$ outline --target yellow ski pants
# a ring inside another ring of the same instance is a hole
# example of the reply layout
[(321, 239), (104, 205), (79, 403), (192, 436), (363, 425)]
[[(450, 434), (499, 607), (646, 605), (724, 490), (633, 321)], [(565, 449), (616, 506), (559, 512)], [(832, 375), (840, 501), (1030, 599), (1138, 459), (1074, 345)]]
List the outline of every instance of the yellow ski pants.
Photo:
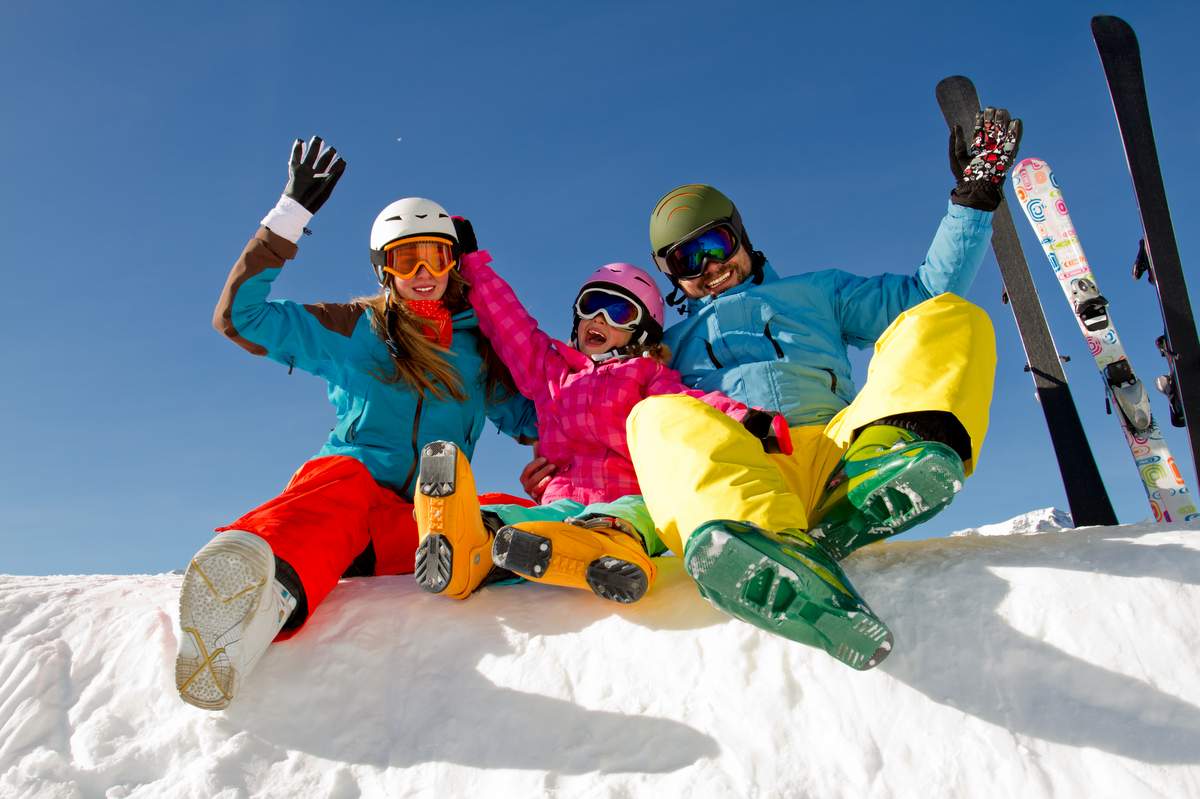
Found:
[(722, 519), (745, 521), (769, 530), (791, 528), (808, 529), (808, 511), (815, 506), (830, 475), (858, 430), (881, 418), (914, 411), (945, 411), (954, 414), (970, 436), (972, 455), (964, 464), (968, 476), (974, 469), (987, 429), (996, 362), (994, 331), (985, 311), (954, 294), (941, 294), (899, 315), (877, 340), (865, 384), (853, 402), (826, 424), (791, 428), (793, 454), (765, 454), (760, 442), (725, 414), (684, 394), (649, 397), (636, 405), (627, 420), (628, 444), (647, 506), (665, 545), (678, 554), (683, 554), (684, 537), (709, 520)]

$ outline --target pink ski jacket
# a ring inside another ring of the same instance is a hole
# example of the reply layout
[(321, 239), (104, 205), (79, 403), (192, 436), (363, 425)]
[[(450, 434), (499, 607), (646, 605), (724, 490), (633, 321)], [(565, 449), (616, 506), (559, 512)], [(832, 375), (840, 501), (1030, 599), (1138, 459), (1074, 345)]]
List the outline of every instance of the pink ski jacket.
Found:
[(749, 409), (719, 392), (706, 393), (686, 387), (678, 373), (651, 357), (642, 356), (596, 364), (590, 357), (544, 333), (517, 298), (510, 286), (488, 265), (492, 258), (486, 250), (463, 255), (460, 272), (472, 286), (469, 296), (481, 330), (510, 371), (520, 392), (535, 403), (540, 454), (558, 467), (541, 500), (544, 505), (563, 498), (585, 503), (610, 502), (622, 496), (641, 494), (626, 442), (626, 419), (635, 404), (646, 397), (667, 394), (685, 394), (697, 398), (740, 422)]

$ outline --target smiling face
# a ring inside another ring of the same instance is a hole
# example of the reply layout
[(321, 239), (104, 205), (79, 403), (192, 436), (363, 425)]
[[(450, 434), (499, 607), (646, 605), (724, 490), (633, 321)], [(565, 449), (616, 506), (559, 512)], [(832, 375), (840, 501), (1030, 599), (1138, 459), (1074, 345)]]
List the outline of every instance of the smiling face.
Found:
[(751, 258), (745, 247), (741, 245), (730, 258), (723, 262), (709, 261), (701, 275), (694, 279), (678, 281), (680, 288), (688, 298), (699, 299), (709, 295), (715, 297), (723, 292), (740, 284), (751, 274)]
[(633, 335), (632, 331), (620, 329), (609, 325), (602, 315), (589, 319), (581, 319), (577, 326), (576, 332), (577, 349), (587, 355), (598, 355), (623, 346), (629, 343)]
[(398, 296), (407, 300), (440, 300), (445, 293), (449, 280), (449, 270), (439, 276), (433, 276), (426, 267), (422, 266), (412, 278), (402, 279), (394, 275), (391, 276), (393, 288)]

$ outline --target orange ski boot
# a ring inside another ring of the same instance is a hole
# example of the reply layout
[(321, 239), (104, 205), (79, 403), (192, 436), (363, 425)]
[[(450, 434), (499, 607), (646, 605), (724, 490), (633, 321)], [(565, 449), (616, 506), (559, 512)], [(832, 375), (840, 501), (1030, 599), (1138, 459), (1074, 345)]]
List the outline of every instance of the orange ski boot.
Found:
[(492, 534), (484, 525), (469, 462), (453, 442), (437, 441), (424, 446), (421, 454), (420, 469), (414, 501), (419, 540), (414, 569), (417, 582), (425, 591), (444, 594), (456, 599), (465, 599), (478, 589), (493, 569), (490, 553)]

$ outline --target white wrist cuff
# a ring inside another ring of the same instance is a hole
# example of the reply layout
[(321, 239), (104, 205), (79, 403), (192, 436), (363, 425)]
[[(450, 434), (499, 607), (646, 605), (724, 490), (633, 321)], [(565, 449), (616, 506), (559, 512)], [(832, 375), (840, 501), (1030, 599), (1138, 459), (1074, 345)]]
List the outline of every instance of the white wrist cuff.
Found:
[(306, 226), (314, 215), (293, 199), (285, 195), (281, 195), (280, 199), (272, 210), (261, 220), (261, 224), (276, 234), (294, 243), (298, 242)]

